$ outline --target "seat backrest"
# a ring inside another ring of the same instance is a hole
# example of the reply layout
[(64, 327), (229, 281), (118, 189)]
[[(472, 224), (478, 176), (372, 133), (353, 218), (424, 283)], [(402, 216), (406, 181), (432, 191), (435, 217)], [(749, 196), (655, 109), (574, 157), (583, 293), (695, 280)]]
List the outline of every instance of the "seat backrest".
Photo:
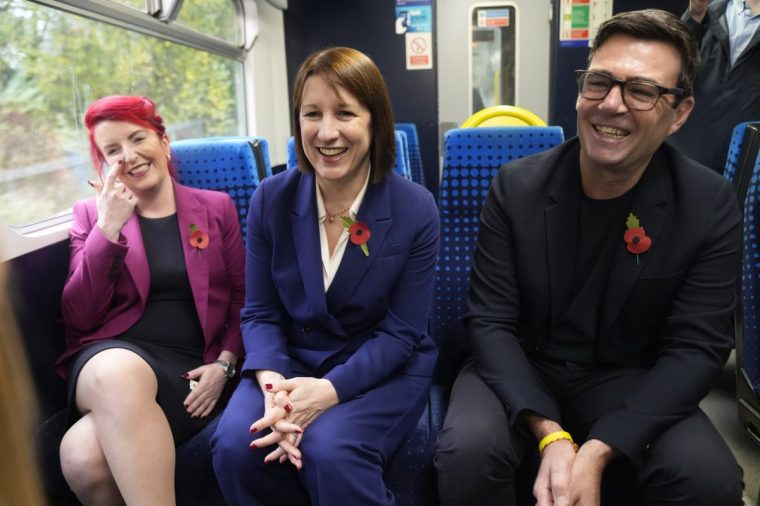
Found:
[(563, 142), (563, 133), (561, 127), (542, 127), (489, 127), (453, 129), (444, 135), (443, 170), (439, 201), (441, 229), (441, 247), (437, 268), (431, 333), (439, 345), (439, 368), (437, 382), (445, 384), (452, 381), (459, 363), (465, 351), (465, 342), (462, 322), (469, 285), (472, 256), (476, 243), (480, 213), (492, 179), (503, 164), (550, 148)]
[(463, 128), (476, 127), (507, 126), (546, 126), (546, 123), (538, 116), (532, 112), (521, 107), (509, 105), (494, 105), (476, 112), (461, 124)]
[(296, 154), (294, 137), (292, 136), (288, 139), (287, 148), (287, 169), (292, 169), (297, 167), (298, 163)]
[(408, 154), (408, 140), (405, 132), (397, 130), (395, 132), (396, 152), (396, 156), (394, 168), (395, 172), (401, 175), (407, 179), (412, 180), (409, 157)]
[(732, 182), (741, 208), (743, 209), (747, 192), (755, 161), (760, 149), (760, 121), (739, 123), (734, 129), (731, 138), (723, 177)]
[(408, 150), (408, 154), (410, 165), (411, 176), (413, 181), (425, 186), (425, 177), (422, 163), (419, 140), (417, 129), (415, 123), (396, 123), (395, 127), (397, 131), (402, 131), (407, 135)]
[(272, 174), (267, 140), (259, 137), (214, 137), (182, 140), (173, 142), (171, 147), (178, 173), (177, 178), (181, 184), (193, 187), (227, 192), (231, 197), (237, 209), (244, 241), (246, 233), (246, 220), (250, 198), (262, 179)]
[(760, 158), (757, 154), (747, 192), (744, 211), (742, 278), (741, 284), (742, 298), (743, 334), (737, 342), (737, 368), (745, 374), (756, 397), (760, 399), (760, 260), (760, 193)]

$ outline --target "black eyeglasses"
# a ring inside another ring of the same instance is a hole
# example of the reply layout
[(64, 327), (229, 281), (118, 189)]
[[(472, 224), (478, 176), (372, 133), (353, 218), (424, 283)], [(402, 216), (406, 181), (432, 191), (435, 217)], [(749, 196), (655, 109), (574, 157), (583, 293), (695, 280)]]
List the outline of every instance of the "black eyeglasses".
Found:
[[(582, 98), (593, 100), (603, 100), (608, 94), (614, 85), (620, 85), (622, 92), (622, 98), (624, 103), (629, 109), (639, 111), (647, 111), (653, 109), (661, 96), (665, 94), (671, 94), (681, 98), (685, 91), (681, 88), (667, 88), (651, 82), (639, 80), (621, 80), (615, 79), (604, 73), (584, 70), (575, 70), (579, 93)], [(674, 106), (678, 104), (677, 100)]]

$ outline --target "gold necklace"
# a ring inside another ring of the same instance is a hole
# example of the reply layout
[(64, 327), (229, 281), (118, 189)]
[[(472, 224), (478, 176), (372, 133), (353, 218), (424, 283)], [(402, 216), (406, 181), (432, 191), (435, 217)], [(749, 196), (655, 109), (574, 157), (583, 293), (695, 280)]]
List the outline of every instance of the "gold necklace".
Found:
[(325, 207), (325, 211), (326, 215), (324, 219), (329, 223), (333, 223), (335, 219), (336, 218), (342, 215), (347, 212), (350, 208), (350, 206), (345, 208), (337, 213), (333, 214), (329, 213)]

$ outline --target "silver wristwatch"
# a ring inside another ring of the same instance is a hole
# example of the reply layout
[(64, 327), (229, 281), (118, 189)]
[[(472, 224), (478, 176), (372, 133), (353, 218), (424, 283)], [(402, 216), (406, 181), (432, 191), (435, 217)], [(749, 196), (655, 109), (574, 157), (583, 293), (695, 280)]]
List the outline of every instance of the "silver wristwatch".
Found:
[(232, 378), (235, 376), (236, 370), (234, 365), (228, 361), (218, 359), (215, 361), (224, 371), (224, 373), (227, 378)]

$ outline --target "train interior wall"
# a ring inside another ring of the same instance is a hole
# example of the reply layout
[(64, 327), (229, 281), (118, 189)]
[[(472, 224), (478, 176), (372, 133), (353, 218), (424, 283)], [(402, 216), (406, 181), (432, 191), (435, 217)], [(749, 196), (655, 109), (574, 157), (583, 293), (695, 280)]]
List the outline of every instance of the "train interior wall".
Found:
[[(373, 0), (337, 0), (333, 2), (315, 2), (308, 0), (289, 0), (288, 10), (283, 13), (287, 82), (290, 87), (299, 65), (310, 52), (331, 45), (347, 45), (366, 52), (376, 61), (387, 81), (397, 121), (416, 123), (419, 132), (422, 155), (428, 186), (437, 194), (439, 158), (439, 79), (436, 70), (444, 55), (433, 54), (433, 69), (410, 71), (406, 69), (404, 37), (395, 34), (393, 3)], [(67, 241), (62, 241), (9, 261), (11, 297), (30, 360), (40, 403), (40, 416), (44, 419), (63, 407), (65, 384), (52, 370), (52, 363), (63, 350), (63, 332), (59, 322), (61, 290), (65, 279), (69, 255)], [(558, 21), (555, 15), (551, 31), (548, 92), (548, 123), (564, 127), (566, 139), (575, 134), (575, 88), (571, 70), (585, 67), (588, 48), (560, 47), (558, 41)], [(745, 469), (749, 492), (756, 501), (760, 476), (756, 447), (747, 446), (738, 424), (730, 428), (736, 412), (735, 399), (709, 404), (715, 413), (723, 413), (728, 429), (721, 429), (725, 436), (734, 438), (735, 443), (731, 445)], [(680, 15), (686, 7), (686, 0), (616, 0), (614, 4), (614, 12), (650, 7), (666, 9)], [(433, 2), (433, 39), (439, 41), (448, 34), (435, 29), (437, 2)], [(269, 150), (285, 152), (285, 145), (279, 146), (273, 143)], [(560, 0), (553, 0), (554, 12), (559, 12)], [(285, 75), (278, 75), (275, 85), (282, 84)], [(277, 58), (273, 57), (271, 65), (279, 65)]]

